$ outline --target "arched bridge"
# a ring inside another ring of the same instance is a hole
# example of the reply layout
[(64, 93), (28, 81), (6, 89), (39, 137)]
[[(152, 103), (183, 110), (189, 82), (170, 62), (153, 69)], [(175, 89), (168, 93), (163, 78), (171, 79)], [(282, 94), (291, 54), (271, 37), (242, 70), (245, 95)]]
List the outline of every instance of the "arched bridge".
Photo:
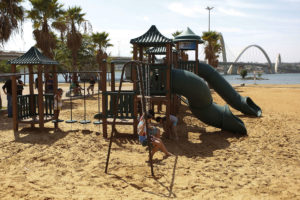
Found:
[[(227, 72), (229, 74), (236, 74), (237, 68), (235, 64), (235, 63), (239, 62), (238, 61), (245, 51), (252, 47), (256, 47), (257, 48), (262, 52), (266, 59), (268, 64), (267, 66), (268, 68), (268, 72), (270, 73), (274, 73), (274, 70), (272, 70), (272, 64), (269, 57), (263, 48), (258, 45), (257, 45), (253, 44), (255, 45), (250, 45), (243, 49), (232, 64), (230, 66)], [(257, 66), (260, 64), (256, 63), (254, 64)]]
[[(220, 61), (219, 64), (224, 66), (224, 73), (227, 74), (237, 74), (237, 70), (238, 66), (252, 65), (253, 66), (260, 66), (268, 69), (265, 71), (268, 73), (277, 73), (277, 69), (280, 64), (281, 60), (277, 58), (275, 66), (273, 65), (272, 64), (270, 59), (268, 55), (264, 49), (260, 46), (255, 44), (251, 45), (248, 46), (243, 49), (235, 59), (233, 62), (228, 62), (226, 52), (224, 39), (221, 33), (220, 32), (221, 39), (220, 37), (220, 41), (222, 48), (222, 52), (223, 62)], [(256, 48), (263, 54), (266, 59), (267, 62), (266, 63), (246, 62), (239, 62), (239, 60), (244, 53), (250, 48), (253, 48), (251, 47)]]

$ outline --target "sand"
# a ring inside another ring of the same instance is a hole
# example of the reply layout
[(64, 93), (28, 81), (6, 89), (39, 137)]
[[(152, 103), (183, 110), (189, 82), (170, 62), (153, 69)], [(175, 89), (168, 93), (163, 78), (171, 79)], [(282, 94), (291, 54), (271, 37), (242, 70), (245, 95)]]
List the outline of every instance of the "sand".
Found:
[[(52, 123), (47, 123), (45, 130), (33, 129), (21, 124), (19, 140), (15, 140), (11, 121), (2, 113), (0, 120), (0, 199), (166, 199), (170, 198), (181, 199), (300, 199), (300, 85), (247, 85), (243, 87), (236, 87), (242, 96), (249, 96), (263, 109), (263, 116), (259, 118), (248, 117), (233, 109), (230, 109), (244, 121), (248, 131), (248, 137), (236, 137), (235, 135), (207, 125), (196, 119), (184, 104), (180, 108), (178, 129), (179, 141), (171, 140), (164, 140), (167, 147), (175, 156), (164, 159), (163, 153), (159, 152), (154, 156), (154, 168), (155, 178), (151, 177), (150, 168), (148, 162), (148, 151), (135, 140), (128, 138), (118, 138), (113, 142), (108, 174), (104, 173), (107, 152), (109, 143), (107, 139), (103, 138), (101, 126), (61, 123), (58, 131), (54, 132)], [(87, 119), (93, 120), (93, 116), (97, 111), (97, 97), (88, 97), (87, 104)], [(73, 118), (79, 120), (83, 119), (83, 99), (74, 100), (75, 109)], [(69, 119), (69, 102), (65, 101), (61, 116), (64, 120)], [(132, 133), (132, 126), (119, 126), (117, 131), (125, 133)], [(217, 94), (213, 92), (214, 101), (222, 105), (226, 104)]]

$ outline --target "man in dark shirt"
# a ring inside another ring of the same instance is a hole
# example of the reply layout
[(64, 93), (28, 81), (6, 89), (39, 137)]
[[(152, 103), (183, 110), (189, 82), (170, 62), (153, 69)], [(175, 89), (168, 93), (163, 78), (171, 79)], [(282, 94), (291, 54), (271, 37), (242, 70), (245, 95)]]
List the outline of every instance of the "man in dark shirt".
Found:
[(7, 105), (8, 117), (12, 117), (12, 83), (11, 79), (8, 79), (5, 83), (2, 88), (4, 92), (7, 96)]
[(21, 81), (21, 76), (17, 77), (17, 95), (22, 95), (22, 94), (24, 88), (24, 84), (22, 80)]
[(51, 76), (49, 76), (49, 78), (46, 82), (46, 90), (47, 88), (46, 93), (53, 93), (54, 85), (53, 77)]

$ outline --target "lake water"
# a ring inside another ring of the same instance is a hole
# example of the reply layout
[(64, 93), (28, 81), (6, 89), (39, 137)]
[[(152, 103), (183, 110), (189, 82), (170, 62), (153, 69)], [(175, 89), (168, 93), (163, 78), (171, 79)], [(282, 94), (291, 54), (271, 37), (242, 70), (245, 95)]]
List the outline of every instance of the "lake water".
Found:
[[(264, 74), (260, 77), (267, 80), (255, 80), (257, 81), (251, 80), (242, 80), (240, 75), (224, 75), (223, 77), (231, 84), (243, 84), (241, 83), (250, 84), (259, 84), (300, 84), (300, 73), (289, 73), (285, 74)], [(252, 73), (248, 76), (253, 77)]]
[[(296, 84), (300, 84), (300, 73), (289, 73), (285, 74), (264, 74), (260, 77), (267, 80), (255, 80), (257, 81), (251, 80), (242, 80), (240, 75), (223, 75), (224, 78), (231, 84), (243, 84), (241, 83), (250, 84)], [(120, 80), (121, 74), (121, 72), (117, 71), (115, 74), (116, 80)], [(58, 76), (58, 81), (63, 83), (64, 81), (65, 83), (63, 76), (61, 75)], [(252, 76), (254, 75), (250, 74), (246, 77), (254, 77)], [(27, 83), (29, 79), (27, 75), (26, 80)], [(110, 74), (109, 73), (108, 76), (108, 80), (110, 76)]]
[[(300, 73), (289, 73), (285, 74), (264, 74), (260, 77), (267, 80), (256, 80), (256, 84), (300, 84)], [(255, 81), (253, 80), (242, 80), (240, 75), (223, 75), (224, 78), (231, 84), (243, 84), (241, 83), (250, 84), (255, 84)], [(119, 80), (121, 76), (121, 72), (116, 72), (116, 79)], [(253, 74), (249, 74), (248, 76), (253, 78)]]

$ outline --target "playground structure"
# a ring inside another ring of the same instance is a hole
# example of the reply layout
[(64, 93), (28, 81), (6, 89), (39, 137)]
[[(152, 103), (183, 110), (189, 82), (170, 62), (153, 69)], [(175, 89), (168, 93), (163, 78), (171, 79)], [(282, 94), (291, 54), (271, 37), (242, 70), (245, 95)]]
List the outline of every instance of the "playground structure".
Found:
[[(34, 46), (30, 50), (21, 56), (15, 59), (8, 61), (8, 64), (11, 64), (11, 72), (14, 73), (11, 77), (12, 83), (12, 96), (13, 118), (13, 129), (15, 132), (18, 131), (18, 125), (21, 123), (31, 124), (31, 128), (35, 126), (35, 124), (39, 124), (39, 128), (44, 128), (44, 123), (50, 121), (54, 119), (54, 95), (57, 91), (57, 79), (56, 66), (58, 62), (50, 59), (45, 56), (38, 51)], [(16, 77), (16, 65), (28, 65), (29, 77), (29, 95), (23, 95), (17, 96), (17, 92)], [(42, 75), (44, 67), (49, 67), (51, 70), (53, 78), (53, 89), (54, 89), (52, 94), (43, 93), (43, 84)], [(34, 94), (34, 80), (33, 65), (37, 65), (37, 69), (38, 81), (41, 84), (38, 84), (38, 94)]]
[[(224, 78), (214, 69), (210, 66), (199, 62), (198, 57), (198, 45), (202, 43), (200, 36), (195, 35), (189, 28), (173, 40), (167, 38), (160, 33), (154, 25), (147, 32), (139, 37), (135, 38), (130, 41), (133, 46), (133, 59), (143, 63), (142, 71), (142, 75), (145, 79), (145, 91), (148, 108), (153, 108), (153, 104), (164, 104), (167, 118), (169, 121), (169, 115), (177, 113), (181, 97), (177, 95), (185, 96), (188, 104), (193, 114), (206, 124), (214, 126), (223, 130), (241, 134), (247, 134), (246, 128), (242, 120), (232, 114), (228, 106), (220, 106), (214, 103), (206, 83), (207, 82), (229, 105), (247, 115), (261, 116), (261, 109), (248, 97), (241, 97)], [(115, 117), (133, 121), (129, 122), (116, 121), (116, 124), (133, 125), (134, 135), (137, 135), (137, 124), (138, 114), (138, 105), (141, 100), (141, 94), (138, 93), (137, 74), (134, 67), (131, 67), (130, 75), (133, 86), (133, 90), (129, 91), (121, 91), (118, 103), (119, 107)], [(102, 101), (103, 130), (104, 136), (107, 136), (107, 126), (104, 124), (114, 124), (111, 120), (107, 122), (107, 117), (114, 118), (107, 113), (112, 113), (114, 102), (116, 98), (114, 74), (114, 66), (112, 61), (111, 73), (112, 75), (111, 82), (111, 92), (107, 92), (105, 87), (102, 94), (103, 103)], [(182, 56), (186, 50), (191, 50), (195, 52), (195, 60), (187, 60)], [(164, 63), (155, 63), (155, 55), (165, 55)], [(144, 59), (144, 50), (147, 49), (148, 59)], [(165, 135), (169, 136), (169, 129)], [(176, 45), (176, 50), (171, 49)], [(107, 102), (109, 98), (111, 102)]]
[[(235, 133), (246, 134), (247, 132), (242, 120), (232, 114), (228, 106), (220, 106), (214, 103), (211, 97), (209, 89), (206, 82), (230, 105), (234, 108), (248, 115), (261, 116), (261, 109), (248, 97), (241, 97), (223, 77), (215, 70), (210, 66), (199, 62), (198, 57), (198, 45), (202, 43), (200, 37), (193, 33), (189, 28), (173, 40), (165, 37), (153, 25), (146, 33), (130, 41), (133, 46), (133, 60), (143, 64), (141, 74), (143, 78), (145, 89), (145, 96), (147, 107), (152, 109), (154, 104), (165, 105), (167, 119), (169, 124), (169, 115), (177, 113), (180, 102), (182, 98), (179, 95), (185, 96), (192, 113), (202, 121), (210, 125)], [(41, 84), (42, 80), (42, 65), (51, 65), (54, 84), (54, 94), (57, 89), (57, 75), (56, 68), (57, 62), (43, 56), (36, 48), (32, 47), (29, 51), (19, 58), (7, 62), (12, 65), (12, 73), (16, 73), (15, 64), (24, 64), (29, 65), (29, 79), (30, 94), (16, 97), (16, 75), (12, 75), (13, 91), (13, 112), (14, 130), (17, 132), (19, 123), (30, 123), (32, 127), (38, 123), (40, 128), (43, 128), (45, 122), (53, 120), (53, 94), (43, 94), (43, 88), (39, 83), (38, 94), (33, 94), (33, 74), (32, 65), (38, 65), (38, 79)], [(117, 61), (111, 61), (111, 74), (110, 91), (107, 87), (107, 64), (105, 60), (100, 64), (99, 69), (96, 73), (100, 73), (101, 82), (100, 88), (102, 92), (102, 100), (101, 104), (102, 110), (100, 114), (100, 103), (98, 100), (98, 113), (94, 118), (98, 119), (98, 124), (102, 124), (104, 138), (107, 137), (107, 125), (133, 125), (133, 137), (137, 136), (138, 115), (142, 113), (139, 108), (142, 96), (138, 84), (137, 72), (134, 62), (125, 65), (129, 70), (132, 89), (128, 90), (123, 90), (118, 94), (115, 88), (115, 70), (114, 65)], [(189, 50), (195, 51), (195, 60), (189, 60), (184, 56), (184, 52)], [(165, 55), (164, 63), (156, 63), (155, 55)], [(114, 111), (116, 103), (118, 104), (118, 109), (115, 116)], [(144, 58), (145, 50), (148, 55), (148, 59)], [(169, 136), (169, 130), (166, 130), (166, 135)], [(86, 122), (90, 120), (83, 119)], [(112, 119), (116, 116), (116, 120)]]
[[(59, 73), (88, 74), (93, 74), (92, 76), (94, 77), (101, 73), (100, 71), (83, 71), (61, 72), (56, 71), (56, 67), (59, 63), (46, 57), (36, 48), (33, 47), (20, 57), (8, 61), (8, 64), (11, 64), (11, 74), (7, 74), (4, 76), (10, 76), (12, 81), (12, 99), (13, 121), (13, 127), (14, 133), (18, 133), (18, 127), (20, 123), (26, 124), (30, 124), (33, 129), (35, 124), (39, 124), (39, 128), (44, 128), (44, 124), (50, 121), (54, 123), (55, 128), (58, 128), (58, 123), (64, 121), (55, 118), (54, 111), (54, 96), (57, 92), (58, 87), (57, 76)], [(17, 95), (16, 77), (22, 75), (26, 75), (29, 74), (29, 94), (25, 95)], [(43, 87), (47, 85), (43, 83), (43, 74), (47, 74), (45, 73), (52, 74), (53, 80), (53, 91), (44, 94)], [(87, 79), (85, 75), (82, 79), (84, 83), (84, 119), (79, 122), (82, 124), (86, 124), (91, 122), (86, 119), (85, 90), (85, 83)], [(28, 69), (29, 73), (16, 73), (16, 65), (28, 65)], [(69, 92), (70, 101), (71, 105), (70, 114), (70, 120), (66, 120), (66, 123), (74, 123), (78, 121), (72, 119), (72, 103), (71, 86)], [(37, 94), (34, 94), (34, 74), (37, 74), (38, 85), (38, 90)], [(33, 66), (37, 64), (37, 73), (33, 72)], [(46, 67), (51, 67), (51, 70), (44, 68)], [(98, 91), (98, 105), (99, 103), (99, 93)], [(94, 122), (94, 124), (101, 124), (98, 122)]]
[[(132, 98), (130, 103), (133, 104), (133, 121), (134, 135), (137, 135), (137, 120), (138, 102), (141, 102), (144, 114), (146, 111), (146, 107), (150, 108), (154, 102), (166, 105), (166, 118), (168, 124), (170, 119), (170, 114), (176, 114), (180, 100), (182, 95), (187, 98), (186, 102), (194, 115), (199, 119), (205, 123), (221, 129), (242, 135), (247, 135), (247, 130), (242, 120), (232, 114), (228, 106), (221, 106), (214, 103), (207, 85), (204, 78), (214, 90), (228, 103), (236, 109), (248, 115), (261, 116), (261, 109), (248, 97), (241, 97), (223, 77), (214, 69), (209, 65), (200, 63), (198, 59), (198, 45), (202, 42), (199, 36), (195, 35), (189, 28), (184, 32), (176, 37), (173, 41), (162, 35), (155, 26), (152, 26), (145, 34), (130, 41), (133, 46), (133, 61), (126, 64), (123, 67), (119, 90), (113, 101), (113, 115), (112, 130), (108, 152), (105, 171), (107, 173), (112, 141), (116, 134), (115, 126), (116, 119), (121, 114), (120, 110), (123, 110), (124, 102), (121, 100), (125, 94), (122, 90), (123, 75), (126, 67), (130, 64), (139, 61), (142, 66), (131, 66), (131, 80), (133, 83)], [(188, 61), (184, 55), (185, 50), (191, 50), (195, 51), (195, 61)], [(155, 63), (155, 54), (165, 55), (164, 63)], [(149, 150), (149, 158), (152, 176), (154, 176), (150, 151), (150, 142), (148, 142)], [(148, 63), (143, 63), (144, 59), (144, 48), (148, 48), (146, 52), (148, 53)], [(113, 70), (112, 66), (112, 87), (114, 87)], [(176, 46), (176, 51), (171, 50), (174, 42)], [(142, 81), (144, 83), (140, 85), (141, 89), (136, 85)], [(166, 130), (166, 135), (169, 136), (169, 130)], [(146, 99), (149, 106), (146, 106)], [(104, 95), (102, 99), (107, 99)], [(105, 127), (103, 133), (107, 131)], [(143, 91), (142, 94), (137, 91)], [(105, 101), (104, 105), (108, 105)]]
[[(207, 124), (221, 129), (242, 135), (247, 135), (247, 130), (242, 120), (232, 114), (228, 105), (221, 106), (214, 103), (208, 85), (216, 91), (229, 105), (247, 115), (259, 117), (262, 113), (261, 109), (248, 97), (241, 97), (228, 82), (213, 68), (209, 65), (199, 62), (198, 57), (198, 45), (202, 43), (201, 39), (189, 29), (174, 38), (174, 40), (167, 38), (160, 33), (153, 24), (146, 33), (130, 41), (133, 46), (133, 61), (128, 62), (123, 66), (121, 79), (118, 92), (116, 91), (115, 70), (115, 64), (118, 61), (111, 61), (111, 68), (110, 91), (107, 87), (107, 63), (104, 56), (99, 65), (99, 71), (91, 72), (67, 72), (70, 73), (100, 73), (101, 83), (98, 84), (98, 113), (93, 117), (99, 120), (93, 124), (102, 124), (103, 132), (103, 136), (107, 137), (107, 126), (112, 124), (112, 128), (105, 172), (107, 171), (111, 146), (113, 138), (117, 134), (116, 125), (129, 125), (133, 126), (133, 137), (137, 137), (137, 133), (138, 117), (145, 113), (147, 108), (153, 108), (154, 104), (165, 105), (165, 111), (167, 123), (170, 123), (170, 114), (176, 115), (183, 96), (187, 99), (184, 100), (192, 112), (198, 119)], [(18, 132), (18, 123), (30, 123), (32, 128), (37, 123), (40, 128), (44, 128), (44, 123), (54, 120), (56, 129), (58, 126), (58, 119), (54, 119), (54, 95), (57, 90), (57, 75), (56, 66), (58, 62), (52, 60), (42, 55), (36, 48), (32, 47), (29, 51), (20, 57), (8, 62), (11, 66), (13, 110), (13, 131)], [(50, 94), (43, 94), (43, 83), (38, 85), (38, 94), (34, 94), (33, 87), (33, 65), (38, 65), (38, 82), (42, 83), (43, 65), (50, 65), (52, 68), (54, 91)], [(16, 89), (16, 76), (21, 74), (16, 73), (16, 64), (29, 65), (29, 81), (30, 95), (25, 95), (17, 96)], [(122, 90), (122, 83), (125, 69), (129, 74), (129, 81), (132, 85), (132, 89)], [(187, 50), (195, 52), (195, 60), (189, 60), (185, 53)], [(84, 119), (79, 122), (84, 125), (91, 122), (86, 119), (85, 97), (84, 93)], [(162, 63), (157, 63), (155, 57), (157, 55), (166, 55)], [(152, 165), (151, 150), (150, 143), (148, 141), (149, 151), (149, 158), (151, 166), (151, 172), (154, 176)], [(74, 123), (77, 121), (72, 119), (72, 95), (70, 95), (71, 109), (71, 120), (65, 121), (68, 123)], [(170, 136), (170, 130), (166, 128), (166, 137)], [(148, 59), (144, 59), (144, 52), (148, 53)], [(100, 103), (99, 93), (101, 89), (102, 102)], [(100, 114), (100, 107), (103, 109)]]

